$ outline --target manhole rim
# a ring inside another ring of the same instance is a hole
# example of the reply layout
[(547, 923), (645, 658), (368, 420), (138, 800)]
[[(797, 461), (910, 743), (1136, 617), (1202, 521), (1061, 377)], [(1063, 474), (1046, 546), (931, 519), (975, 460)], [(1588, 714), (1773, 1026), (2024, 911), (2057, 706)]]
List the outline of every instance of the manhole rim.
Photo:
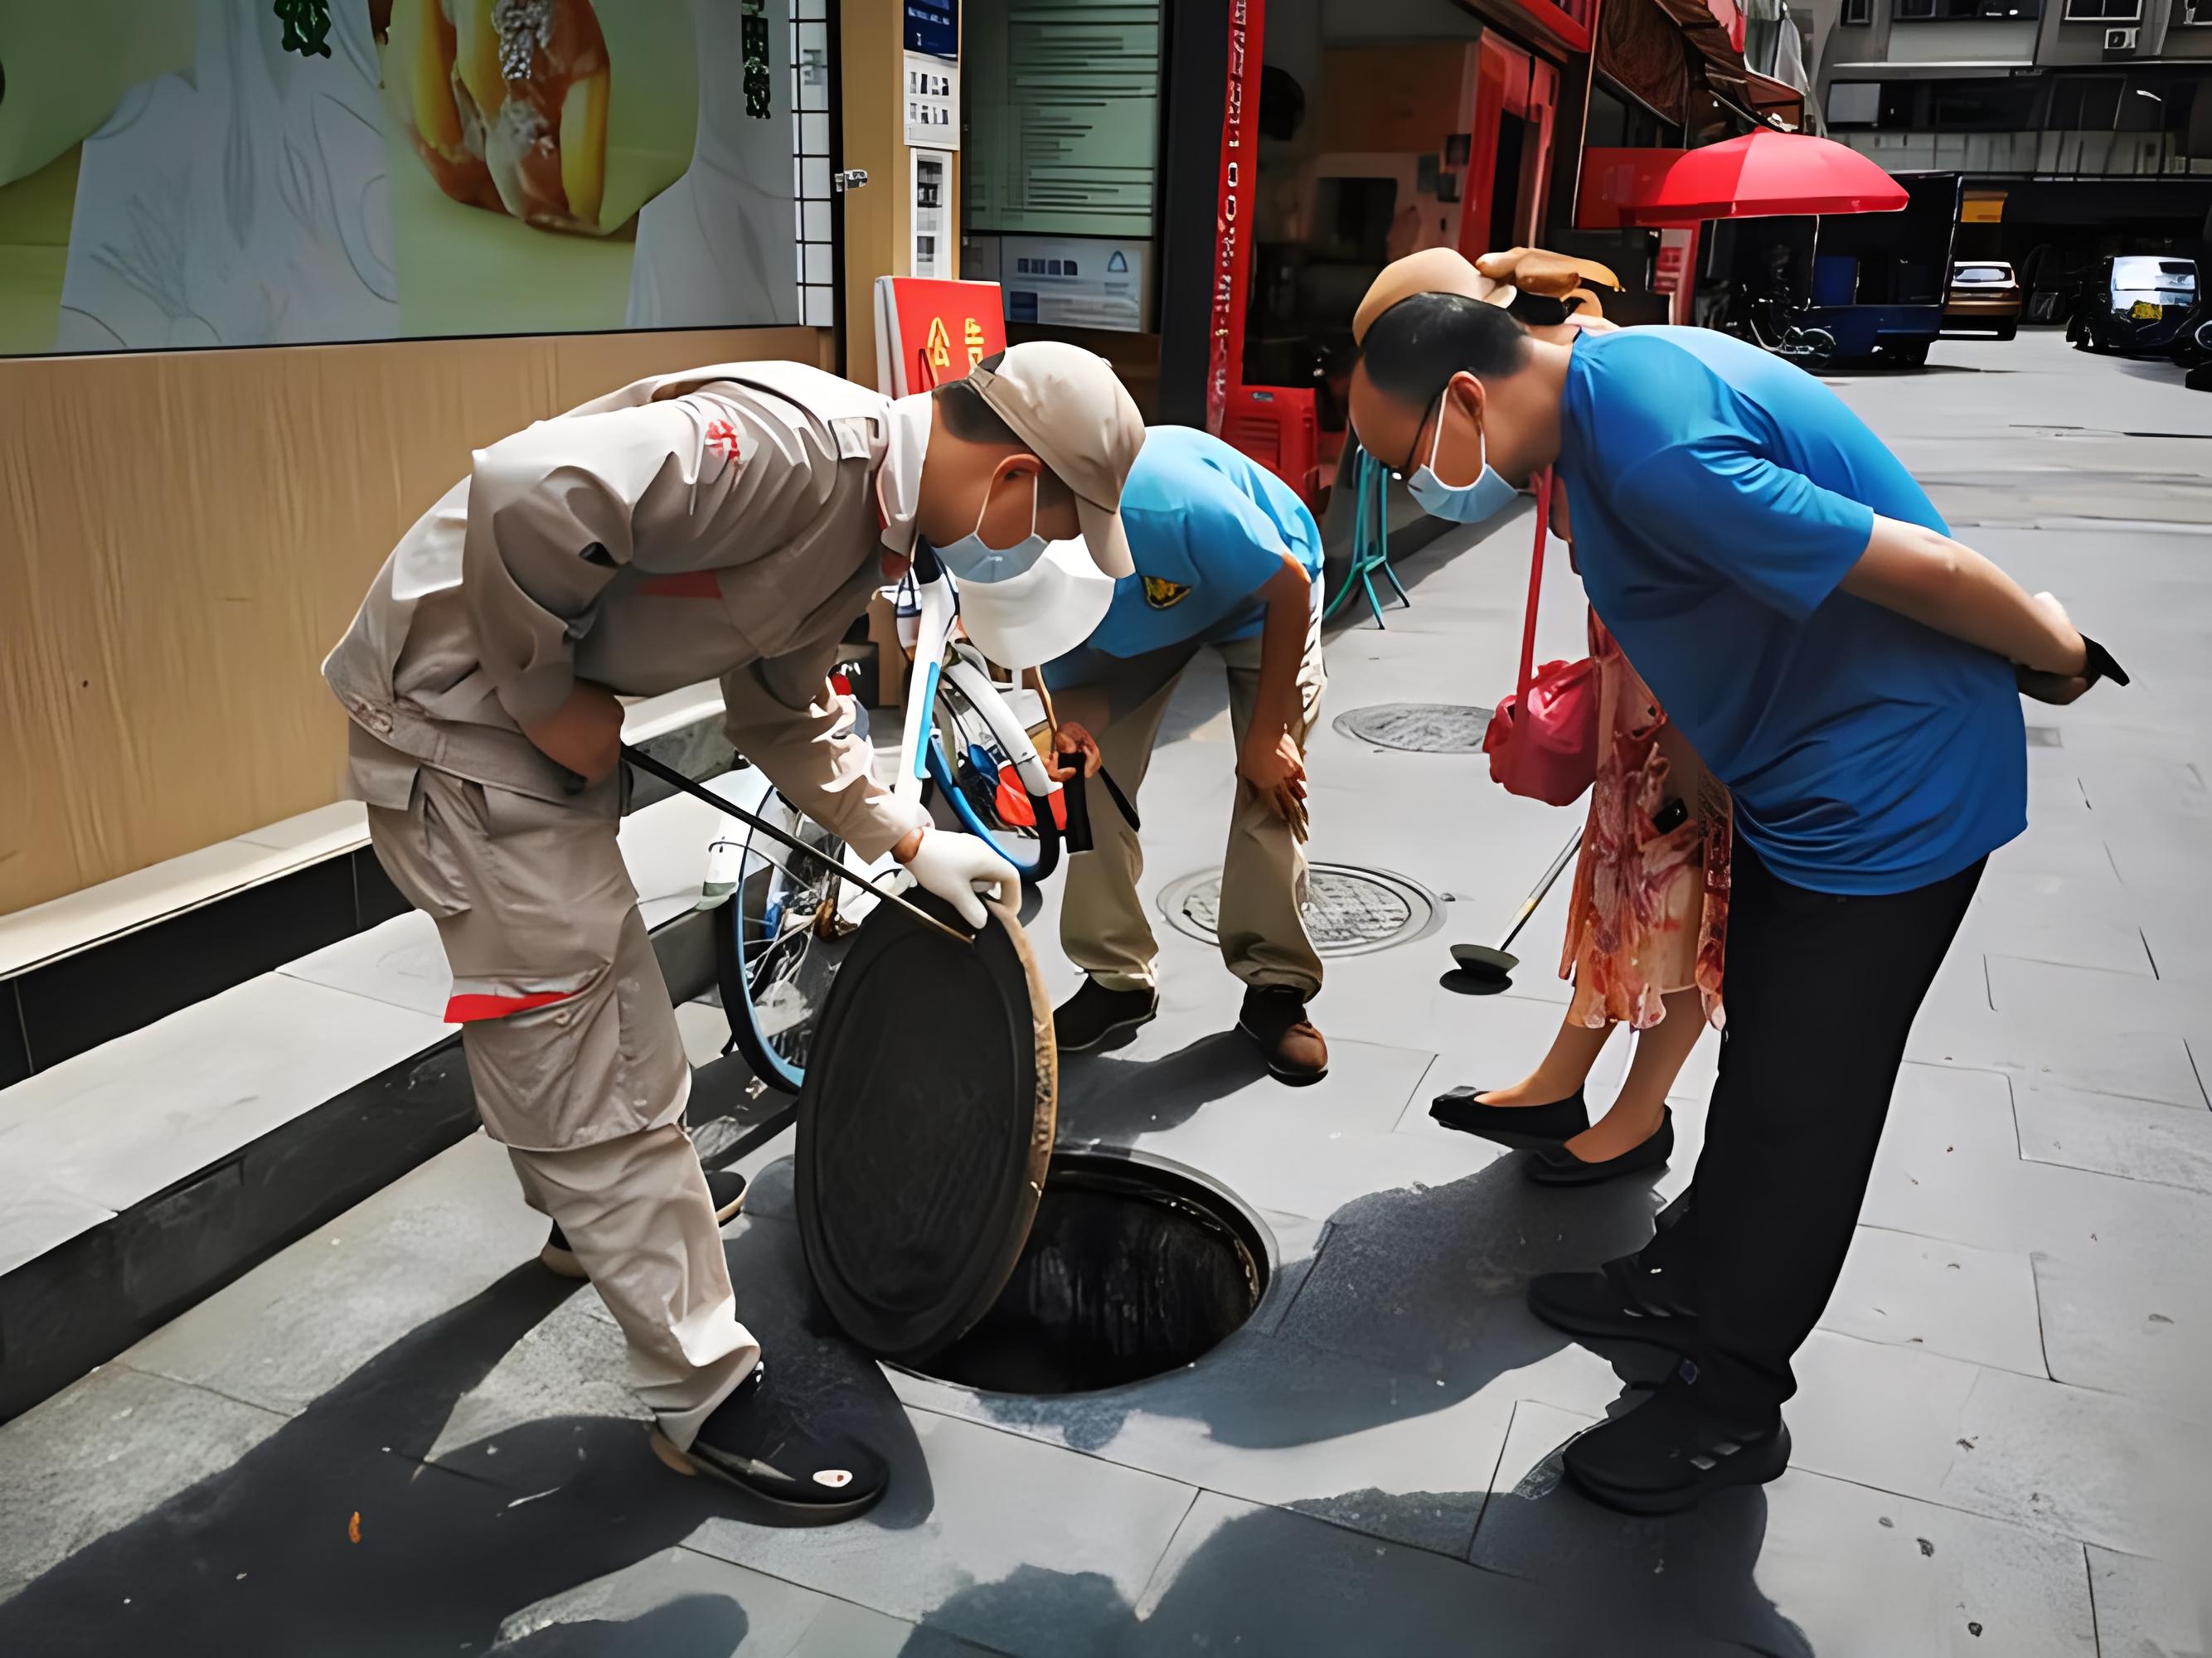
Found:
[[(1359, 957), (1421, 941), (1443, 928), (1448, 901), (1440, 894), (1402, 872), (1379, 865), (1344, 863), (1333, 860), (1310, 860), (1307, 865), (1308, 879), (1324, 872), (1363, 878), (1397, 890), (1410, 904), (1425, 908), (1425, 919), (1412, 921), (1384, 938), (1339, 946), (1316, 945), (1316, 953), (1327, 960)], [(1176, 878), (1163, 887), (1156, 902), (1162, 916), (1174, 930), (1200, 943), (1218, 947), (1218, 932), (1204, 931), (1185, 914), (1187, 898), (1209, 880), (1218, 884), (1224, 871), (1217, 865)]]
[[(1494, 713), (1492, 707), (1451, 702), (1404, 701), (1364, 705), (1336, 714), (1331, 720), (1331, 730), (1345, 738), (1385, 752), (1467, 756), (1483, 753), (1483, 739)], [(1476, 728), (1474, 740), (1467, 745), (1447, 748), (1429, 748), (1392, 743), (1369, 732), (1357, 730), (1352, 723), (1363, 715), (1378, 714), (1392, 710), (1434, 710), (1467, 714)]]
[(1143, 1389), (1211, 1364), (1265, 1313), (1281, 1281), (1282, 1258), (1279, 1241), (1258, 1209), (1224, 1184), (1194, 1166), (1139, 1149), (1103, 1143), (1055, 1142), (1048, 1160), (1046, 1184), (1050, 1185), (1054, 1164), (1125, 1169), (1133, 1166), (1164, 1178), (1161, 1183), (1172, 1195), (1176, 1183), (1194, 1188), (1219, 1219), (1237, 1231), (1251, 1253), (1262, 1279), (1254, 1305), (1243, 1320), (1195, 1359), (1152, 1376), (1102, 1388), (1054, 1393), (1022, 1392), (986, 1388), (940, 1376), (907, 1361), (875, 1356), (879, 1367), (981, 1399), (1019, 1400), (1032, 1404), (1097, 1399)]

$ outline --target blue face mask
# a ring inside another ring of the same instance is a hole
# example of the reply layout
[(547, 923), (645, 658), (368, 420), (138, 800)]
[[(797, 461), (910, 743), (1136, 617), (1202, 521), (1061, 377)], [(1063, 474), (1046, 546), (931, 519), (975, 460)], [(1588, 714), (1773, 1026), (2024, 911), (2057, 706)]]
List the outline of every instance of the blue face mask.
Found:
[(1027, 574), (1041, 559), (1049, 544), (1036, 529), (1038, 479), (1032, 478), (1032, 521), (1030, 534), (1007, 549), (990, 549), (982, 539), (980, 528), (989, 503), (988, 490), (979, 514), (976, 530), (951, 544), (935, 549), (939, 559), (957, 582), (987, 584), (1003, 582)]
[(1417, 504), (1432, 516), (1462, 524), (1478, 524), (1495, 515), (1511, 501), (1518, 489), (1489, 466), (1486, 459), (1486, 437), (1478, 427), (1478, 440), (1481, 470), (1477, 478), (1468, 484), (1456, 486), (1445, 483), (1433, 471), (1449, 397), (1449, 388), (1440, 398), (1429, 458), (1408, 479), (1408, 489)]

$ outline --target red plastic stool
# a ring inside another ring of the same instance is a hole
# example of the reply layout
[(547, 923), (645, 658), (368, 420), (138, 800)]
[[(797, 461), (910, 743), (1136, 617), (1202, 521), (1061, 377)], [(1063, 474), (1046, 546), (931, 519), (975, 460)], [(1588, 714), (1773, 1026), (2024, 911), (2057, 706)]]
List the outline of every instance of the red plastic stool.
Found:
[(1232, 391), (1224, 419), (1222, 436), (1236, 448), (1274, 472), (1312, 509), (1317, 501), (1321, 479), (1318, 426), (1315, 392), (1310, 388), (1243, 386)]

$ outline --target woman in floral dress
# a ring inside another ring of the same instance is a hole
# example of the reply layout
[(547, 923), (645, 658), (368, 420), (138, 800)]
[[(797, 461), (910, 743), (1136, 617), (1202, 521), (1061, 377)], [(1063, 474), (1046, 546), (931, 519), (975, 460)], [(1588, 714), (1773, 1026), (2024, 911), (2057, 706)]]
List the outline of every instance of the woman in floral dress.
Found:
[[(1537, 1069), (1508, 1089), (1456, 1088), (1434, 1102), (1431, 1114), (1443, 1125), (1534, 1151), (1528, 1175), (1547, 1184), (1586, 1184), (1665, 1163), (1674, 1146), (1667, 1097), (1705, 1025), (1718, 1026), (1730, 826), (1728, 793), (1710, 775), (1593, 612), (1588, 627), (1598, 688), (1599, 755), (1559, 970), (1575, 987), (1565, 1023)], [(1404, 277), (1510, 308), (1537, 337), (1563, 344), (1581, 331), (1609, 331), (1595, 289), (1620, 287), (1611, 270), (1591, 262), (1525, 246), (1484, 255), (1471, 269), (1447, 254)], [(1591, 1125), (1583, 1094), (1587, 1078), (1616, 1026), (1639, 1032), (1627, 1078), (1606, 1116)], [(1571, 502), (1554, 478), (1548, 512), (1551, 532), (1572, 545)], [(1354, 333), (1411, 288), (1370, 289)]]
[[(1704, 1027), (1722, 1024), (1721, 990), (1730, 832), (1729, 799), (1672, 723), (1594, 612), (1588, 625), (1598, 689), (1597, 766), (1574, 885), (1559, 973), (1575, 986), (1566, 1017), (1547, 1054), (1532, 1072), (1507, 1089), (1455, 1090), (1437, 1100), (1431, 1114), (1444, 1125), (1534, 1151), (1528, 1175), (1543, 1184), (1583, 1185), (1664, 1164), (1674, 1147), (1667, 1096)], [(1617, 1025), (1639, 1032), (1627, 1077), (1605, 1117), (1590, 1125), (1583, 1091), (1588, 1077)], [(1556, 533), (1572, 543), (1569, 503), (1555, 483), (1550, 519)]]

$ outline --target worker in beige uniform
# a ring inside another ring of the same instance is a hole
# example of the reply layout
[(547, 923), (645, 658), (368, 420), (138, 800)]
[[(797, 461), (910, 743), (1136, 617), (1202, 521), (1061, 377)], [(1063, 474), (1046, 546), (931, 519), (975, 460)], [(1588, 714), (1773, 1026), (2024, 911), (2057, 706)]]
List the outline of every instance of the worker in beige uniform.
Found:
[(987, 653), (991, 615), (1019, 615), (1023, 575), (1047, 539), (1080, 537), (1103, 572), (1131, 568), (1117, 511), (1121, 485), (1144, 437), (1140, 417), (1104, 360), (1066, 344), (1039, 342), (987, 359), (967, 380), (896, 402), (808, 366), (749, 361), (643, 380), (494, 444), (399, 542), (324, 671), (351, 719), (350, 768), (380, 859), (404, 894), (436, 921), (453, 976), (452, 1000), (486, 1133), (507, 1146), (527, 1200), (554, 1221), (550, 1261), (573, 1255), (622, 1327), (663, 1460), (720, 1477), (799, 1517), (836, 1518), (873, 1503), (887, 1477), (881, 1457), (849, 1440), (811, 1435), (769, 1383), (758, 1345), (739, 1321), (718, 1229), (735, 1194), (709, 1187), (684, 1124), (690, 1076), (672, 1011), (616, 840), (623, 800), (619, 695), (651, 695), (719, 677), (730, 742), (797, 805), (869, 859), (890, 851), (920, 885), (982, 924), (979, 885), (1015, 897), (1009, 866), (978, 838), (939, 829), (879, 784), (830, 673), (846, 629), (879, 584), (902, 574), (918, 537), (1005, 601), (968, 618)]

